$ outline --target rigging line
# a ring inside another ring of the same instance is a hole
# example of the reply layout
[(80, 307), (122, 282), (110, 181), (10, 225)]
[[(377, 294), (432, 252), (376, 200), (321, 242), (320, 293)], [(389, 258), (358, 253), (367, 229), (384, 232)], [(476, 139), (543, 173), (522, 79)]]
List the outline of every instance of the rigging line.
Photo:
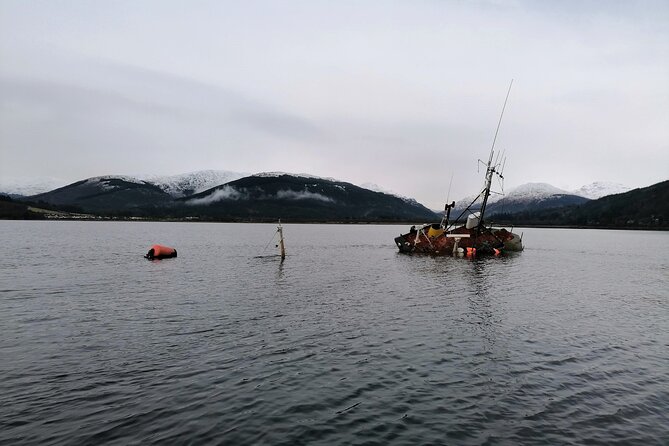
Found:
[(450, 193), (453, 179), (454, 173), (453, 171), (450, 179), (449, 186), (448, 190), (446, 203), (448, 204), (450, 197)]
[(478, 236), (483, 225), (485, 212), (490, 191), (493, 174), (499, 174), (497, 167), (499, 166), (493, 166), (492, 163), (494, 152), (494, 148), (503, 116), (511, 89), (513, 82), (513, 78), (510, 83), (498, 123), (492, 145), (486, 172), (486, 179), (483, 202), (481, 206), (479, 223), (477, 227), (477, 236)]
[(272, 242), (275, 238), (278, 232), (279, 231), (275, 232), (273, 236), (267, 244), (264, 249), (262, 253), (263, 255), (267, 249)]
[(471, 206), (480, 198), (483, 193), (484, 192), (481, 192), (461, 213), (448, 227), (447, 230), (450, 230), (459, 220), (466, 212), (470, 212), (470, 214), (471, 214), (475, 213), (470, 210)]
[(497, 127), (494, 137), (492, 145), (491, 150), (490, 160), (492, 160), (493, 152), (492, 152), (494, 148), (502, 120), (505, 109), (511, 89), (514, 80), (512, 79), (510, 83), (504, 103), (502, 111), (500, 115), (500, 116)]

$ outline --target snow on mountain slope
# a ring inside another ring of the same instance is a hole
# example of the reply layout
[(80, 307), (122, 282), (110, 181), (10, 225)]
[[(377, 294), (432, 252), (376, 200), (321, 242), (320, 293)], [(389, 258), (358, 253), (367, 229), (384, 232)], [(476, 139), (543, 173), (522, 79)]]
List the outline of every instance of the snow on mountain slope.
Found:
[[(488, 215), (494, 215), (495, 213), (506, 212), (510, 213), (528, 210), (539, 209), (550, 207), (560, 207), (573, 204), (578, 204), (588, 199), (587, 198), (575, 196), (569, 192), (546, 183), (527, 183), (511, 189), (504, 195), (496, 193), (491, 194), (488, 201)], [(477, 197), (473, 195), (457, 201), (454, 211), (456, 215), (460, 214)], [(472, 210), (476, 210), (480, 208), (482, 198), (479, 198), (476, 203), (472, 206)]]
[[(477, 204), (480, 205), (482, 201), (483, 196), (479, 193), (470, 195), (463, 197), (456, 201), (456, 205), (455, 209), (460, 210), (471, 204), (477, 198)], [(488, 202), (490, 205), (504, 198), (505, 195), (493, 189), (489, 197)]]
[(0, 193), (12, 196), (30, 196), (50, 191), (68, 184), (67, 181), (51, 177), (37, 178), (13, 177), (0, 178)]
[[(627, 192), (632, 189), (619, 183), (606, 182), (594, 182), (573, 191), (564, 190), (547, 183), (527, 183), (509, 190), (505, 195), (491, 194), (488, 203), (491, 204), (499, 201), (503, 199), (507, 202), (526, 202), (540, 200), (557, 195), (574, 195), (590, 199), (597, 199), (609, 195)], [(476, 196), (473, 195), (462, 198), (458, 203), (460, 205), (466, 205), (472, 202)]]
[(144, 212), (148, 209), (162, 206), (172, 201), (172, 197), (154, 184), (132, 177), (120, 175), (107, 175), (84, 179), (47, 192), (29, 197), (32, 201), (42, 201), (56, 205), (75, 206), (86, 212), (129, 211)]
[(382, 193), (393, 196), (399, 198), (408, 203), (418, 203), (416, 199), (409, 197), (404, 196), (378, 185), (374, 183), (364, 183), (358, 186), (372, 191)]
[(275, 171), (270, 172), (262, 172), (253, 174), (252, 176), (257, 177), (273, 178), (287, 175), (288, 176), (304, 178), (323, 180), (336, 182), (340, 182), (340, 181), (330, 177), (322, 177), (309, 174), (301, 173), (294, 173)]
[(193, 172), (169, 176), (147, 175), (142, 176), (141, 178), (156, 185), (174, 197), (182, 197), (198, 193), (246, 176), (249, 174), (236, 172), (220, 170), (202, 170)]
[[(488, 204), (492, 204), (503, 199), (506, 201), (527, 201), (536, 200), (556, 195), (570, 194), (568, 192), (546, 183), (527, 183), (511, 189), (504, 194), (497, 193), (493, 191), (488, 200)], [(478, 195), (471, 195), (457, 200), (457, 207), (463, 207), (469, 205)], [(478, 199), (481, 201), (482, 197)]]
[(504, 197), (508, 202), (517, 201), (528, 201), (539, 200), (556, 195), (569, 195), (570, 192), (558, 188), (547, 183), (527, 183), (510, 190)]
[(578, 189), (571, 192), (572, 194), (591, 199), (598, 199), (605, 196), (623, 193), (632, 190), (632, 188), (619, 183), (599, 181), (586, 185), (585, 185)]
[[(329, 181), (333, 182), (344, 183), (344, 182), (331, 177), (321, 177), (309, 174), (299, 173), (300, 174), (295, 174), (287, 172), (262, 172), (251, 175), (255, 177), (278, 177), (286, 175), (296, 177)], [(413, 204), (418, 203), (414, 198), (403, 196), (373, 183), (364, 183), (356, 186), (375, 192), (378, 192), (393, 196), (401, 199), (407, 203)]]
[(370, 182), (366, 183), (360, 184), (360, 187), (377, 192), (385, 193), (386, 194), (398, 196), (396, 193), (390, 190), (378, 185), (374, 183), (368, 183)]
[(307, 219), (343, 221), (424, 220), (428, 221), (435, 217), (431, 211), (418, 203), (407, 201), (393, 195), (371, 191), (351, 183), (307, 175), (278, 172), (266, 172), (244, 177), (195, 195), (178, 199), (176, 203), (183, 203), (205, 209), (200, 211), (212, 215), (238, 218), (289, 219)]
[(138, 184), (145, 184), (146, 181), (134, 177), (122, 175), (106, 175), (104, 176), (92, 177), (85, 180), (85, 183), (92, 186), (96, 186), (105, 191), (117, 189), (123, 187), (114, 180), (120, 180), (124, 182)]

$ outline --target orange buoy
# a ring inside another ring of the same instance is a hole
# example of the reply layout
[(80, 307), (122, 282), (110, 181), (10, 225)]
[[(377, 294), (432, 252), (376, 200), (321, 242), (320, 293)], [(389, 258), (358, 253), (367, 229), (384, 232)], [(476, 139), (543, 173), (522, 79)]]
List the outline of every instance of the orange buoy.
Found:
[(153, 245), (152, 247), (144, 257), (151, 260), (156, 259), (160, 259), (177, 257), (177, 253), (176, 249), (169, 247), (161, 245)]
[(466, 250), (467, 256), (472, 256), (476, 254), (476, 248), (472, 247), (467, 247)]

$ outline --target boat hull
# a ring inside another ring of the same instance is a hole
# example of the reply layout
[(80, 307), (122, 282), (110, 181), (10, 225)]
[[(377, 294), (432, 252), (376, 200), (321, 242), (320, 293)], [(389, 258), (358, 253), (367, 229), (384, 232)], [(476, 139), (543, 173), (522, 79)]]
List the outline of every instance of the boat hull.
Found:
[(462, 254), (476, 255), (485, 254), (500, 254), (506, 252), (519, 251), (523, 250), (522, 237), (505, 229), (484, 229), (478, 232), (476, 228), (468, 229), (463, 226), (449, 232), (443, 231), (434, 231), (427, 226), (419, 230), (413, 230), (395, 238), (395, 243), (401, 253), (415, 254), (425, 254), (439, 256), (446, 256)]

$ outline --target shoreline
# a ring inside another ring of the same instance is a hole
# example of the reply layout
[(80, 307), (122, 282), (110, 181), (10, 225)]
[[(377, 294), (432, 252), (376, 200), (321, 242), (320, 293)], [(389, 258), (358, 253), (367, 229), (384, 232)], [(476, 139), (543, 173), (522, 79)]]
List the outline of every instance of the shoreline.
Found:
[[(130, 221), (134, 222), (207, 223), (231, 223), (254, 224), (272, 224), (277, 223), (278, 219), (269, 218), (253, 219), (201, 219), (196, 217), (188, 218), (167, 218), (99, 216), (88, 214), (70, 214), (63, 212), (45, 211), (47, 212), (37, 212), (45, 217), (43, 218), (0, 218), (0, 220), (13, 221), (88, 221), (92, 222), (115, 221), (121, 222)], [(582, 225), (563, 225), (511, 224), (503, 225), (493, 224), (493, 227), (565, 229), (584, 229), (648, 231), (669, 231), (669, 227), (661, 226), (657, 227), (643, 226), (627, 226), (597, 225), (588, 226)], [(304, 219), (281, 219), (282, 224), (307, 224), (340, 225), (406, 225), (429, 224), (429, 222), (419, 223), (415, 221), (393, 221), (385, 220), (381, 221), (375, 220), (366, 221), (356, 220), (326, 220)]]

